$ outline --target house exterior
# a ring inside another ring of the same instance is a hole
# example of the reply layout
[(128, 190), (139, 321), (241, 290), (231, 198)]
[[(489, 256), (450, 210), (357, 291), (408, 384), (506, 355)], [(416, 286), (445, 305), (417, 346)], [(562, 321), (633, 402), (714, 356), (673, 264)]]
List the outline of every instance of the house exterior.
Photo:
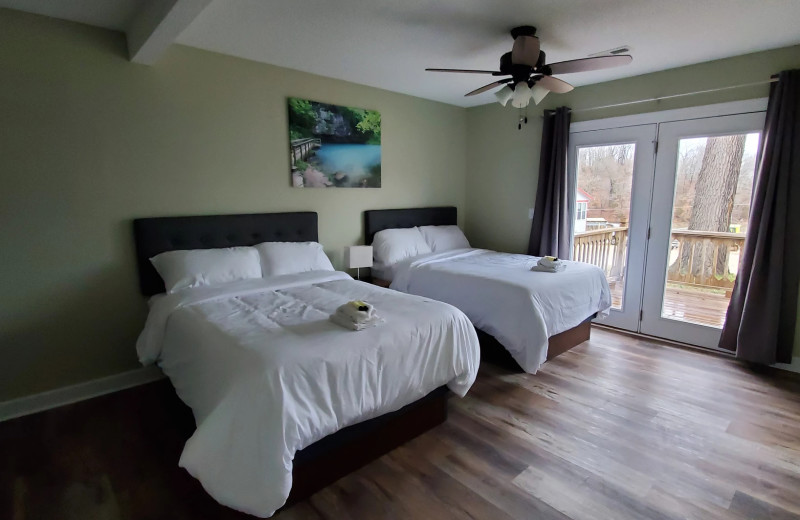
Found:
[(590, 217), (586, 219), (586, 230), (591, 231), (601, 229), (605, 229), (610, 227), (619, 226), (619, 224), (610, 224), (605, 218), (601, 217)]
[(574, 233), (581, 233), (586, 231), (587, 227), (586, 225), (587, 219), (588, 204), (591, 198), (588, 194), (579, 188), (576, 188), (576, 213), (575, 218)]

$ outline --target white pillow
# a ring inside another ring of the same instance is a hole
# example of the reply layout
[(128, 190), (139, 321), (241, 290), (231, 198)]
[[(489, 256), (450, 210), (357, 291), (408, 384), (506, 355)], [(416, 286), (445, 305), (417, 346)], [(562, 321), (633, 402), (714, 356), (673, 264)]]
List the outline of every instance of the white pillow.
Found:
[(324, 252), (322, 245), (316, 242), (265, 242), (254, 246), (260, 255), (261, 263), (261, 271), (263, 277), (298, 273), (317, 270), (324, 271), (334, 271), (332, 264)]
[(375, 261), (388, 265), (391, 265), (411, 257), (432, 252), (418, 228), (393, 229), (389, 229), (383, 230), (375, 234), (373, 240), (373, 254)]
[(421, 226), (419, 229), (427, 243), (433, 252), (442, 252), (455, 249), (470, 248), (470, 244), (460, 228), (456, 225), (445, 225), (443, 226)]
[(189, 250), (178, 250), (161, 253), (149, 259), (164, 281), (167, 292), (172, 293), (182, 289), (261, 277), (261, 269), (258, 252), (253, 247), (234, 247), (228, 248)]

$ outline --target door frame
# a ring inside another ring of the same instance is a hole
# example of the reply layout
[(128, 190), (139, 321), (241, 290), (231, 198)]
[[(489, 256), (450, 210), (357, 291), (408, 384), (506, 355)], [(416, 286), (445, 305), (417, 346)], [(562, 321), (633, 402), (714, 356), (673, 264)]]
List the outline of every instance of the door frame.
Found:
[[(573, 153), (573, 136), (592, 131), (620, 129), (633, 126), (654, 125), (658, 128), (661, 124), (714, 117), (766, 112), (769, 98), (763, 97), (751, 99), (674, 109), (574, 122), (570, 126), (568, 166), (568, 181), (576, 183), (576, 177), (570, 164), (575, 165)], [(631, 322), (627, 322), (623, 325), (617, 325), (612, 313), (607, 318), (600, 317), (594, 322), (641, 333), (641, 321), (643, 314), (643, 301), (646, 271), (646, 259), (642, 258), (642, 275), (639, 283), (640, 295), (635, 325), (630, 329)], [(650, 191), (648, 199), (648, 213), (646, 217), (645, 238), (650, 231), (652, 214), (649, 207), (652, 201), (653, 182), (655, 178), (656, 161), (658, 161), (658, 148), (656, 145), (652, 155), (652, 164)], [(644, 244), (644, 255), (647, 255), (649, 241), (646, 237)], [(629, 224), (633, 226), (633, 199)], [(658, 143), (659, 136), (657, 130), (654, 145)], [(714, 344), (711, 349), (722, 351)], [(574, 201), (571, 201), (571, 210), (574, 211)], [(682, 341), (676, 339), (664, 338), (671, 341)], [(623, 301), (631, 301), (626, 296)], [(631, 280), (630, 271), (627, 276)], [(574, 112), (580, 112), (579, 108)]]
[[(745, 100), (652, 112), (574, 122), (570, 126), (570, 133), (616, 128), (646, 124), (653, 124), (729, 115), (767, 111), (768, 97)], [(580, 114), (580, 108), (574, 111)]]

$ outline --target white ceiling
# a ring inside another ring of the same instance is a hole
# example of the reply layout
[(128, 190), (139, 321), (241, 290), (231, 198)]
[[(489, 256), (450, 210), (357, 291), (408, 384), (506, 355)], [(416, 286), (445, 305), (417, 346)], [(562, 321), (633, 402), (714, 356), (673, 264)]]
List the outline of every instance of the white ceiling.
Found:
[[(516, 25), (535, 24), (549, 62), (579, 58), (623, 45), (631, 46), (634, 62), (622, 68), (561, 76), (576, 86), (616, 79), (701, 62), (800, 43), (800, 0), (345, 0), (214, 0), (176, 40), (182, 44), (462, 106), (480, 105), (493, 101), (491, 92), (464, 99), (463, 94), (491, 81), (491, 76), (449, 74), (425, 72), (424, 67), (496, 69), (501, 54), (511, 49), (512, 41), (507, 31)], [(141, 0), (0, 0), (2, 6), (123, 30)]]

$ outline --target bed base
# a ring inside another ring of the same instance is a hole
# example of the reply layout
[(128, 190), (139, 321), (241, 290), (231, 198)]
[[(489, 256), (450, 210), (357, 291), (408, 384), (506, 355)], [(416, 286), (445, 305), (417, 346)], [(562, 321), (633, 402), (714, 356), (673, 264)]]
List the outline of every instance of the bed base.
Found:
[(447, 399), (450, 393), (444, 386), (434, 390), (424, 397), (398, 410), (343, 429), (324, 438), (296, 453), (293, 471), (293, 484), (286, 506), (291, 505), (308, 497), (342, 477), (352, 472), (445, 421), (447, 417)]
[[(595, 316), (593, 315), (577, 326), (549, 338), (548, 343), (548, 351), (546, 360), (549, 361), (576, 346), (590, 339), (591, 321)], [(510, 353), (491, 335), (479, 329), (475, 329), (479, 338), (481, 349), (481, 360), (516, 371), (522, 370), (518, 363), (514, 360)]]

